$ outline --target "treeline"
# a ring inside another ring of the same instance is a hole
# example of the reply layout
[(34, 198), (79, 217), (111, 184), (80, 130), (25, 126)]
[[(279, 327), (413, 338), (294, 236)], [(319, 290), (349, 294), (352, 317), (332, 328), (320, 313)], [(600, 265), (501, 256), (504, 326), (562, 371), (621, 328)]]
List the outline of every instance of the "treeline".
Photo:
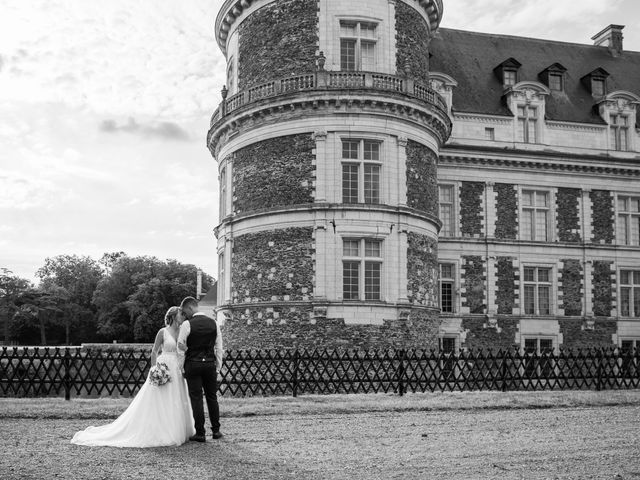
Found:
[[(63, 255), (45, 259), (45, 264), (35, 273), (40, 282), (36, 285), (15, 275), (8, 269), (0, 267), (0, 320), (3, 324), (2, 336), (6, 345), (14, 343), (33, 345), (71, 345), (90, 342), (152, 342), (157, 331), (163, 324), (164, 314), (170, 306), (179, 304), (184, 296), (196, 296), (198, 267), (173, 260), (162, 261), (154, 257), (143, 256), (131, 257), (122, 252), (104, 254), (99, 261), (87, 256)], [(214, 282), (212, 276), (202, 273), (202, 290), (206, 292)]]

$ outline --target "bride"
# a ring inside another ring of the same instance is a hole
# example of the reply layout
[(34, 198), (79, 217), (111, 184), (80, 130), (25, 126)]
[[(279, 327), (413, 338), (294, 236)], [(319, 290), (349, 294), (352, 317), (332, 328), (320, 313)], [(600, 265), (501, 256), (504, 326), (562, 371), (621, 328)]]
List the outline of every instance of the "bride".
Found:
[(75, 434), (70, 443), (91, 446), (135, 447), (152, 447), (180, 445), (186, 442), (195, 432), (194, 422), (185, 379), (179, 369), (177, 357), (177, 338), (180, 325), (184, 319), (179, 307), (173, 306), (165, 314), (165, 327), (158, 331), (151, 354), (151, 366), (161, 361), (169, 367), (170, 380), (163, 385), (157, 386), (151, 383), (149, 377), (128, 407), (113, 423), (97, 427), (91, 426)]

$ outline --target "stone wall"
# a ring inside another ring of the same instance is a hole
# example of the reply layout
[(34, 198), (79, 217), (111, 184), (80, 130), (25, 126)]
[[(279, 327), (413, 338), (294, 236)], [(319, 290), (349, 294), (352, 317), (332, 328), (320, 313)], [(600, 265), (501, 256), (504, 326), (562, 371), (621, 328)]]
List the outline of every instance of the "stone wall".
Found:
[(556, 201), (557, 223), (558, 237), (561, 242), (580, 242), (581, 238), (580, 235), (581, 225), (579, 207), (579, 199), (581, 195), (581, 190), (576, 188), (558, 188)]
[(233, 242), (232, 270), (231, 275), (232, 303), (249, 303), (279, 301), (307, 301), (313, 294), (314, 270), (314, 248), (312, 236), (313, 230), (309, 228), (290, 228), (252, 233), (236, 237)]
[(469, 313), (475, 314), (484, 313), (486, 308), (485, 301), (485, 291), (486, 279), (485, 264), (481, 256), (463, 256), (462, 272), (462, 285), (464, 288), (462, 295), (463, 302), (461, 306), (469, 308)]
[(412, 140), (408, 140), (406, 150), (407, 163), (406, 168), (407, 192), (407, 203), (409, 207), (438, 216), (437, 160), (437, 154), (426, 146)]
[(559, 290), (561, 293), (562, 302), (561, 307), (564, 311), (564, 316), (578, 316), (582, 314), (583, 291), (582, 286), (583, 274), (581, 261), (576, 259), (564, 259), (562, 262), (562, 267), (560, 271), (560, 283)]
[(461, 226), (461, 232), (462, 236), (475, 237), (481, 237), (483, 234), (482, 227), (484, 218), (482, 214), (482, 210), (484, 189), (484, 183), (480, 182), (462, 182), (460, 190), (460, 204)]
[(613, 300), (612, 294), (613, 284), (611, 266), (613, 262), (607, 261), (593, 261), (593, 276), (592, 283), (593, 287), (592, 291), (593, 299), (593, 314), (596, 316), (603, 316), (607, 317), (611, 315)]
[[(427, 23), (421, 15), (413, 8), (402, 1), (398, 1), (395, 8), (396, 32), (396, 68), (399, 75), (408, 73), (415, 78), (425, 84), (428, 84), (429, 60), (429, 51), (428, 47), (429, 39), (429, 29)], [(406, 72), (408, 67), (411, 72)]]
[(610, 347), (613, 345), (612, 335), (617, 331), (615, 320), (596, 320), (590, 325), (586, 322), (582, 320), (559, 320), (560, 331), (563, 335), (563, 343), (561, 347), (574, 349), (579, 348)]
[(413, 310), (407, 319), (399, 320), (385, 320), (383, 325), (345, 324), (344, 320), (314, 316), (312, 305), (290, 305), (292, 306), (254, 307), (231, 307), (231, 319), (227, 320), (222, 332), (226, 349), (281, 349), (304, 348), (373, 349), (400, 348), (437, 348), (438, 315), (435, 311), (423, 310)]
[(237, 214), (259, 209), (309, 203), (314, 203), (314, 193), (315, 168), (313, 164), (315, 143), (310, 134), (300, 134), (273, 138), (254, 143), (235, 152), (233, 162), (233, 211)]
[(516, 282), (518, 278), (518, 272), (514, 265), (514, 257), (498, 257), (496, 263), (496, 295), (497, 313), (511, 315), (516, 306), (515, 302), (517, 297), (516, 290)]
[(592, 230), (593, 234), (591, 240), (596, 243), (612, 244), (614, 233), (614, 222), (613, 201), (610, 192), (605, 190), (592, 190), (590, 194), (592, 205)]
[(318, 0), (280, 0), (263, 7), (248, 16), (239, 26), (238, 86), (241, 91), (277, 78), (315, 71), (316, 66), (316, 52), (318, 44), (318, 21), (317, 16)]
[(501, 349), (503, 350), (510, 349), (517, 345), (515, 342), (515, 336), (519, 323), (517, 319), (499, 317), (495, 326), (491, 326), (485, 318), (474, 318), (470, 317), (462, 319), (462, 328), (467, 331), (464, 347), (470, 349), (482, 349), (486, 350), (491, 349), (494, 353)]
[(497, 193), (496, 200), (496, 210), (495, 237), (499, 239), (516, 239), (518, 223), (517, 216), (518, 211), (517, 198), (517, 193), (514, 184), (508, 184), (496, 183), (493, 190)]
[(436, 240), (424, 235), (413, 233), (409, 233), (407, 239), (408, 243), (407, 256), (407, 297), (409, 301), (414, 304), (435, 307), (439, 306), (438, 295), (438, 288), (437, 277), (438, 273), (437, 244)]

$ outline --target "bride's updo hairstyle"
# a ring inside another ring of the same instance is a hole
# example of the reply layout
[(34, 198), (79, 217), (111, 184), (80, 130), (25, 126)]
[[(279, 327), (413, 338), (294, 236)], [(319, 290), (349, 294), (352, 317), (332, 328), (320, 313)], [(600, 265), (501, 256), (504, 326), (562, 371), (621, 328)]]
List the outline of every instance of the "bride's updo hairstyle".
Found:
[(164, 322), (166, 326), (171, 326), (176, 320), (177, 315), (180, 310), (178, 306), (171, 306), (167, 311), (164, 318)]

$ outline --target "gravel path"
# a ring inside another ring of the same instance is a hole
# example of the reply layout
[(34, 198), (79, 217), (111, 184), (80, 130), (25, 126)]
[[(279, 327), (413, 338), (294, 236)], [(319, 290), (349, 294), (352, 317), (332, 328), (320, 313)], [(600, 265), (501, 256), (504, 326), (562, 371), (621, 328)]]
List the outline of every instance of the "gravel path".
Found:
[(9, 419), (0, 420), (0, 479), (78, 478), (109, 479), (129, 478), (258, 479), (298, 478), (303, 479), (550, 479), (640, 479), (640, 405), (592, 408), (560, 408), (529, 410), (497, 410), (261, 416), (223, 419), (224, 440), (198, 444), (190, 443), (177, 448), (137, 449), (92, 448), (72, 446), (68, 441), (76, 430), (105, 421)]

